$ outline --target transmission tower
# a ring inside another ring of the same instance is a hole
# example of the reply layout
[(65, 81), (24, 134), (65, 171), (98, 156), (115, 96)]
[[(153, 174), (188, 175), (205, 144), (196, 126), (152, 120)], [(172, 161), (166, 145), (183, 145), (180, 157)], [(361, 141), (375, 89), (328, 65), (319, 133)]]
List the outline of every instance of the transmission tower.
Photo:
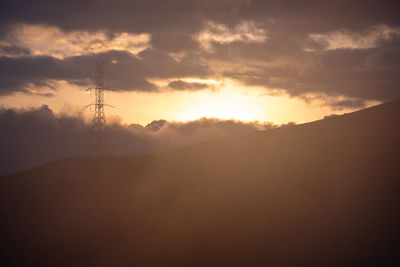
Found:
[(94, 89), (95, 97), (95, 102), (89, 105), (94, 107), (94, 114), (92, 122), (90, 137), (90, 142), (89, 147), (90, 153), (97, 155), (106, 155), (108, 148), (108, 143), (106, 129), (106, 124), (104, 108), (105, 105), (104, 102), (104, 65), (103, 63), (96, 63), (96, 70), (93, 72), (95, 81), (95, 87), (90, 89)]

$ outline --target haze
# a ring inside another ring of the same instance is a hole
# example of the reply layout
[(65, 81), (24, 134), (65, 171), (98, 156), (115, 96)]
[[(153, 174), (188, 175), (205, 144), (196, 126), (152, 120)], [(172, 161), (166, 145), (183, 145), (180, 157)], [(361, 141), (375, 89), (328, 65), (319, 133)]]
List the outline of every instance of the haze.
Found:
[(400, 267), (399, 247), (400, 231), (400, 170), (398, 166), (400, 146), (400, 1), (232, 0), (128, 0), (52, 1), (5, 0), (0, 3), (0, 266), (70, 267), (231, 266), (325, 267), (349, 266)]

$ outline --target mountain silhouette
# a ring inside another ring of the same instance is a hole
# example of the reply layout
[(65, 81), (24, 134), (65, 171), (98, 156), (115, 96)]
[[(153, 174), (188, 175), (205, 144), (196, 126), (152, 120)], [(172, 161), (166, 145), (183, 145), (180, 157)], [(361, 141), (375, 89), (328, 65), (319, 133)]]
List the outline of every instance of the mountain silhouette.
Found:
[(69, 158), (49, 163), (30, 170), (0, 178), (0, 222), (3, 266), (400, 266), (399, 245), (400, 170), (399, 163), (400, 141), (400, 100), (359, 111), (305, 124), (221, 138), (158, 154), (129, 157), (87, 157)]

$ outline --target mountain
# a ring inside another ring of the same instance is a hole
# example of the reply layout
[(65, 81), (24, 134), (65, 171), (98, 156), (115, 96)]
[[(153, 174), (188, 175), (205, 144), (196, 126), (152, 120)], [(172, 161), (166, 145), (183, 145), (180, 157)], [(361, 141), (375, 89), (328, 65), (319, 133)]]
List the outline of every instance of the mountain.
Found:
[(400, 266), (399, 239), (400, 170), (399, 165), (400, 139), (400, 100), (360, 111), (305, 124), (222, 138), (158, 154), (130, 157), (83, 157), (60, 160), (26, 171), (0, 178), (0, 218), (2, 262), (8, 262), (3, 266)]

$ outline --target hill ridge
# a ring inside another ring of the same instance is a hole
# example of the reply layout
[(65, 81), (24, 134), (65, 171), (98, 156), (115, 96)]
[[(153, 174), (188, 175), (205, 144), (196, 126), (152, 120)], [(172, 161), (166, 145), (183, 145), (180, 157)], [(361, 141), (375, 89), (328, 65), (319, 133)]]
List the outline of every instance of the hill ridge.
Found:
[(0, 179), (0, 212), (3, 216), (0, 222), (3, 239), (3, 259), (19, 266), (231, 266), (395, 266), (400, 264), (398, 256), (400, 185), (400, 170), (398, 166), (398, 154), (400, 150), (400, 100), (353, 113), (310, 123), (249, 134), (226, 137), (166, 152), (141, 156), (117, 158), (103, 158), (89, 157), (64, 159)]

